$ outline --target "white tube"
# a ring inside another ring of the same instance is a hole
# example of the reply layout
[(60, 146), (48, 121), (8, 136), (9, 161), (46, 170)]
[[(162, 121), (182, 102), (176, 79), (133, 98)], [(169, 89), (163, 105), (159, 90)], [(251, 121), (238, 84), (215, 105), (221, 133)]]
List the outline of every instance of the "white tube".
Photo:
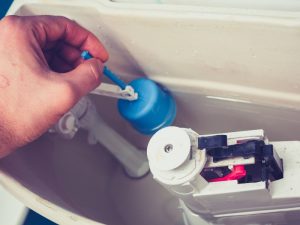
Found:
[[(146, 152), (139, 150), (119, 134), (106, 123), (100, 116), (97, 112), (95, 107), (91, 101), (86, 97), (85, 97), (72, 109), (72, 113), (76, 115), (80, 114), (84, 111), (84, 115), (81, 115), (79, 122), (79, 126), (89, 131), (90, 135), (96, 140), (100, 143), (112, 153), (124, 167), (129, 176), (136, 178), (141, 177), (148, 173), (149, 169), (148, 161), (146, 156)], [(85, 108), (87, 110), (82, 110)]]

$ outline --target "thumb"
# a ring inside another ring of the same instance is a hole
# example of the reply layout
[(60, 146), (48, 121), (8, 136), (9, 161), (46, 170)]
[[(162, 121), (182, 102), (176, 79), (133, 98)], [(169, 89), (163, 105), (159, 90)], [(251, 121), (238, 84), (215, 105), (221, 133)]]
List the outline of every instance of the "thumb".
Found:
[(103, 63), (99, 60), (94, 58), (84, 62), (71, 71), (62, 75), (56, 73), (51, 77), (55, 80), (54, 85), (49, 85), (47, 89), (44, 90), (45, 95), (43, 99), (48, 99), (47, 103), (54, 112), (60, 116), (65, 113), (73, 107), (80, 99), (82, 97), (86, 95), (100, 84), (103, 70)]
[(77, 93), (73, 93), (79, 98), (84, 96), (94, 89), (98, 86), (100, 85), (103, 72), (104, 65), (103, 64), (100, 60), (94, 58), (83, 62), (73, 70), (65, 74), (63, 77), (66, 81), (72, 85), (74, 90)]

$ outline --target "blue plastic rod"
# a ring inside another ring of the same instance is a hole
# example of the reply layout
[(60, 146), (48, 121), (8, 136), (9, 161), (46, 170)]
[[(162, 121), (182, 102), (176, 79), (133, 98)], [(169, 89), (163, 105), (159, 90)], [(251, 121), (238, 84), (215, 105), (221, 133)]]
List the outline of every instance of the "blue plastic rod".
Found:
[[(106, 77), (107, 77), (113, 82), (117, 85), (123, 90), (126, 88), (127, 84), (122, 80), (115, 74), (110, 70), (109, 70), (107, 66), (104, 66), (103, 73)], [(85, 60), (87, 60), (93, 58), (91, 54), (87, 51), (83, 51), (81, 55), (81, 57)]]
[(126, 88), (127, 84), (122, 80), (115, 74), (110, 70), (109, 70), (107, 66), (104, 66), (103, 74), (107, 77), (113, 82), (119, 86), (122, 90)]

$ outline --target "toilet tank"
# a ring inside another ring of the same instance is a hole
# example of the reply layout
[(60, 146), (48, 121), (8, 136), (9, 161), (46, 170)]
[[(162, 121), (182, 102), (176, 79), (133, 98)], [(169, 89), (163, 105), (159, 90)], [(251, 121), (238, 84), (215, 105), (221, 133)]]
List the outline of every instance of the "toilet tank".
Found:
[[(282, 141), (299, 140), (300, 122), (300, 71), (299, 67), (300, 49), (300, 2), (294, 1), (255, 1), (244, 5), (237, 1), (186, 1), (161, 1), (161, 4), (154, 3), (114, 2), (106, 0), (15, 0), (8, 14), (23, 15), (62, 15), (74, 20), (88, 29), (101, 39), (110, 55), (108, 66), (126, 81), (146, 76), (168, 88), (175, 98), (178, 111), (174, 125), (181, 127), (191, 127), (200, 134), (229, 132), (239, 130), (264, 129), (270, 140)], [(0, 161), (0, 183), (29, 207), (48, 218), (59, 224), (113, 224), (175, 225), (184, 224), (182, 213), (183, 209), (178, 208), (178, 200), (153, 180), (151, 174), (137, 180), (128, 177), (116, 159), (100, 144), (91, 146), (87, 142), (87, 133), (81, 131), (71, 140), (65, 140), (57, 136), (47, 133), (39, 139)], [(145, 150), (150, 137), (138, 133), (118, 114), (116, 100), (105, 97), (90, 96), (102, 118), (123, 137), (141, 151)]]

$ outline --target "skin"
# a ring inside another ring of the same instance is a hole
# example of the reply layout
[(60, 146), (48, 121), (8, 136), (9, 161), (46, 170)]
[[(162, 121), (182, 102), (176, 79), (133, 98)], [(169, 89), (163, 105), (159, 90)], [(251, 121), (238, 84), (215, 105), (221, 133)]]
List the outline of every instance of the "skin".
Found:
[[(31, 142), (40, 136), (59, 120), (62, 115), (72, 108), (80, 98), (88, 93), (100, 84), (103, 70), (103, 64), (108, 58), (108, 54), (102, 44), (93, 34), (82, 27), (75, 22), (63, 17), (47, 16), (34, 16), (28, 17), (8, 16), (0, 21), (0, 142), (0, 158), (4, 157), (18, 148)], [(83, 50), (88, 50), (95, 58), (83, 62), (80, 55)]]

